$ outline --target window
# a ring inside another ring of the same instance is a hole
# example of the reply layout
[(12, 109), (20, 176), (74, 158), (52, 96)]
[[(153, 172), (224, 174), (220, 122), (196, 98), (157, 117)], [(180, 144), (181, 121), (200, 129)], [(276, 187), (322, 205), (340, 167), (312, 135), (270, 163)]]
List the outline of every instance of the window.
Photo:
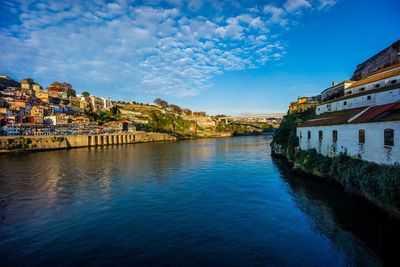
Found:
[(348, 91), (347, 93), (348, 95), (352, 94), (352, 91)]
[(375, 84), (375, 88), (379, 88), (380, 86), (380, 84)]
[(347, 101), (344, 101), (343, 104), (345, 107), (347, 105)]
[(359, 144), (365, 144), (365, 130), (361, 129), (360, 131), (359, 129), (359, 138), (358, 136), (359, 140)]
[(361, 88), (360, 89), (361, 92), (365, 91), (365, 88), (363, 87)]
[(332, 135), (332, 139), (334, 143), (336, 143), (338, 138), (338, 134), (337, 130), (333, 130)]
[(310, 139), (311, 139), (311, 131), (308, 131), (307, 134), (307, 138)]
[(393, 80), (392, 81), (391, 79), (390, 84), (394, 84), (398, 81), (395, 79)]
[(367, 96), (367, 100), (371, 100), (371, 96), (369, 96), (371, 95)]
[(384, 132), (384, 145), (387, 146), (394, 146), (394, 130), (392, 129), (385, 129)]
[(300, 139), (302, 139), (302, 133), (303, 132), (299, 131)]
[(323, 133), (321, 129), (319, 132), (319, 141), (321, 142), (323, 138)]

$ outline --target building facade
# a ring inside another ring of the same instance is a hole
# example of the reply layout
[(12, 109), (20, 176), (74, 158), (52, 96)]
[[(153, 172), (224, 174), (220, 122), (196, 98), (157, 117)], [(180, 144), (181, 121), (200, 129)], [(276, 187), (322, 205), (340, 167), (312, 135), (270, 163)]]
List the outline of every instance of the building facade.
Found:
[[(400, 163), (400, 64), (395, 64), (374, 71), (355, 82), (348, 82), (348, 86), (341, 87), (345, 94), (331, 99), (322, 97), (324, 101), (316, 107), (316, 117), (299, 124), (297, 128), (297, 134), (300, 150), (314, 149), (319, 153), (326, 156), (334, 156), (343, 153), (356, 158), (381, 164), (391, 164)], [(332, 89), (338, 89), (335, 85), (322, 92)]]

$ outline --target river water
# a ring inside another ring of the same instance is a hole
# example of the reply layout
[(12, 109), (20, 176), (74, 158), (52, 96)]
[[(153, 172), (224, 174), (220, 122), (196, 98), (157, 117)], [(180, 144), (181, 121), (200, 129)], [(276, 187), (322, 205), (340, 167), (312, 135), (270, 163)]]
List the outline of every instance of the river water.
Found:
[(264, 136), (207, 139), (164, 143), (139, 144), (91, 149), (81, 149), (35, 153), (0, 155), (0, 266), (120, 266), (124, 265), (137, 266), (368, 266), (395, 265), (400, 253), (400, 226), (374, 209), (347, 195), (334, 185), (290, 173), (284, 162), (271, 158), (269, 143), (271, 138)]

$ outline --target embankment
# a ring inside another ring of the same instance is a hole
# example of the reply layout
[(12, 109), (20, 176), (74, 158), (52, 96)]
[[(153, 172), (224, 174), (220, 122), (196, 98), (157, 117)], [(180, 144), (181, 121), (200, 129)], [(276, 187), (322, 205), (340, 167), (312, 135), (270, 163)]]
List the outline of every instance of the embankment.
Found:
[(32, 151), (38, 151), (60, 149), (66, 149), (86, 147), (92, 147), (112, 145), (118, 145), (148, 142), (169, 141), (176, 141), (176, 137), (169, 134), (161, 133), (151, 133), (138, 132), (134, 133), (103, 134), (87, 135), (76, 135), (54, 136), (24, 136), (0, 137), (0, 153), (5, 152)]

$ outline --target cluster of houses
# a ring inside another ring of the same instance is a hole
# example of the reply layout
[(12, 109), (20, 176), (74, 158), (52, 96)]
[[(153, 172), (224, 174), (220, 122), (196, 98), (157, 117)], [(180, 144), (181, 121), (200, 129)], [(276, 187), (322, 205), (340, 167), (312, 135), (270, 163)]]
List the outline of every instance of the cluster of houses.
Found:
[[(0, 75), (0, 135), (12, 136), (17, 135), (43, 135), (64, 134), (95, 133), (99, 131), (97, 123), (93, 121), (86, 115), (88, 110), (99, 114), (110, 109), (113, 104), (110, 98), (102, 98), (88, 95), (76, 95), (75, 91), (70, 84), (55, 82), (50, 85), (46, 90), (32, 79), (24, 79), (18, 82), (5, 75)], [(112, 126), (110, 130), (116, 127), (120, 129), (122, 125)]]
[[(316, 149), (321, 155), (332, 156), (342, 153), (364, 160), (384, 164), (400, 163), (400, 40), (388, 47), (363, 63), (358, 65), (351, 79), (338, 83), (333, 83), (332, 86), (322, 91), (318, 98), (317, 103), (311, 102), (307, 108), (315, 107), (315, 114), (314, 118), (301, 123), (297, 126), (297, 135), (299, 139), (299, 145), (301, 150)], [(298, 99), (306, 103), (311, 99)], [(294, 107), (292, 112), (297, 112)]]

